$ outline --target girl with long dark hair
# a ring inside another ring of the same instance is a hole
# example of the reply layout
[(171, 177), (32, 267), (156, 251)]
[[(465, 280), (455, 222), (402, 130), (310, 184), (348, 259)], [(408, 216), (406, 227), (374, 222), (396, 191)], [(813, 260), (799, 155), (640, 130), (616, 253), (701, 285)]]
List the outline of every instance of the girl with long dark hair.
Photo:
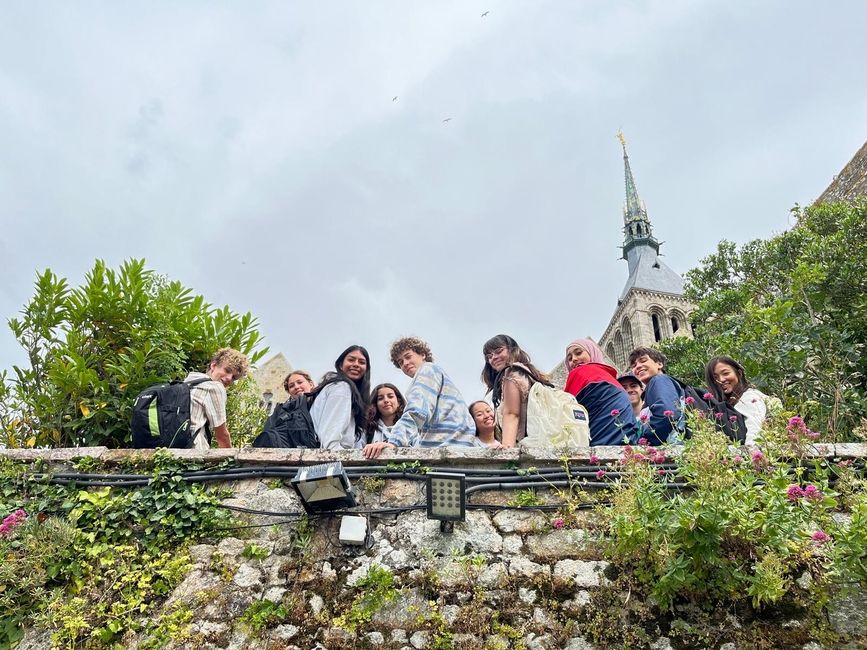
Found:
[(370, 398), (370, 359), (367, 350), (363, 346), (353, 345), (342, 352), (334, 363), (335, 372), (330, 372), (325, 375), (319, 385), (310, 395), (313, 402), (310, 411), (315, 430), (320, 440), (320, 447), (324, 449), (350, 449), (362, 447), (367, 417), (367, 404)]
[(503, 447), (513, 447), (526, 436), (527, 420), (527, 404), (530, 387), (535, 383), (540, 382), (548, 386), (552, 386), (546, 375), (533, 365), (529, 356), (511, 336), (500, 334), (488, 340), (483, 347), (485, 363), (481, 376), (483, 382), (492, 393), (492, 400), (497, 416), (497, 420), (502, 432), (501, 443)]
[(716, 356), (708, 362), (705, 369), (705, 380), (709, 389), (719, 401), (724, 401), (744, 416), (747, 430), (745, 444), (754, 444), (757, 435), (760, 431), (767, 416), (769, 404), (782, 406), (777, 398), (768, 396), (752, 386), (746, 377), (744, 367), (730, 356)]
[(394, 425), (402, 417), (406, 404), (406, 400), (396, 386), (390, 383), (383, 383), (378, 385), (372, 390), (368, 406), (365, 438), (366, 444), (386, 441), (386, 437)]

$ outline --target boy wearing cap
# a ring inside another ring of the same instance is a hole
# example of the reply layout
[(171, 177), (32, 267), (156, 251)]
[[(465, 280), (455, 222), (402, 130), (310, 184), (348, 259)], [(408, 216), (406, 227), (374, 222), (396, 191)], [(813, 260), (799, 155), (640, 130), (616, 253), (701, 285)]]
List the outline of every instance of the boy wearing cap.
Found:
[(643, 385), (639, 379), (632, 373), (625, 373), (617, 378), (618, 381), (628, 395), (631, 406), (637, 420), (644, 405), (642, 398), (642, 393), (644, 389)]

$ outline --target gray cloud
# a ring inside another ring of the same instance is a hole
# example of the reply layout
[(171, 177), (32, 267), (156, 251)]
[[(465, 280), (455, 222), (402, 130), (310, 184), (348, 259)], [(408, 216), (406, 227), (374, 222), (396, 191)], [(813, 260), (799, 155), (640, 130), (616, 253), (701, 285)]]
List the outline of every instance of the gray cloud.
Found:
[[(7, 9), (0, 35), (0, 210), (5, 270), (0, 300), (3, 315), (12, 316), (30, 296), (35, 271), (48, 266), (77, 284), (97, 256), (114, 265), (134, 255), (218, 302), (259, 315), (269, 345), (319, 375), (350, 342), (370, 347), (375, 379), (407, 383), (386, 359), (389, 341), (409, 333), (424, 337), (470, 399), (480, 395), (481, 344), (499, 331), (514, 335), (543, 368), (558, 363), (564, 344), (579, 335), (600, 336), (627, 275), (619, 254), (623, 184), (617, 129), (626, 132), (636, 179), (670, 266), (682, 272), (695, 265), (723, 237), (739, 241), (768, 236), (789, 226), (788, 208), (812, 201), (863, 141), (867, 126), (866, 46), (860, 33), (867, 9), (856, 1), (828, 6), (782, 1), (759, 4), (650, 2), (618, 6), (553, 3), (264, 3), (242, 8), (234, 4), (54, 5), (49, 12), (21, 5)], [(22, 361), (10, 333), (0, 332), (0, 359), (3, 367)]]

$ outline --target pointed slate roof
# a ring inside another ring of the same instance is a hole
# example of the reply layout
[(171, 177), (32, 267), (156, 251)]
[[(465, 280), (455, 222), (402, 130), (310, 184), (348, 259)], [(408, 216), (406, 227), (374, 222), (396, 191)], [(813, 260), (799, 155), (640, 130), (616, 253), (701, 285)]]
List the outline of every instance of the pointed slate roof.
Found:
[(683, 279), (659, 259), (660, 242), (654, 237), (645, 204), (639, 197), (626, 150), (625, 138), (618, 134), (623, 150), (626, 198), (623, 211), (624, 223), (624, 242), (622, 246), (622, 258), (628, 262), (629, 276), (618, 300), (623, 300), (632, 288), (675, 294), (683, 294)]

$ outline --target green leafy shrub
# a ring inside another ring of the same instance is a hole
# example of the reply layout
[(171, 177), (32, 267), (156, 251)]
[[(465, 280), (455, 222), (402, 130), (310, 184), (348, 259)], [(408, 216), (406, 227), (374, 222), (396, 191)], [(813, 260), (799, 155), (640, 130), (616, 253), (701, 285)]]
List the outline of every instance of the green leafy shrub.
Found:
[(249, 606), (240, 619), (249, 626), (254, 633), (259, 634), (265, 629), (273, 627), (287, 619), (289, 615), (290, 611), (284, 604), (272, 601), (268, 599), (263, 599), (254, 602)]
[[(17, 640), (24, 625), (32, 624), (52, 628), (54, 644), (60, 647), (91, 648), (113, 647), (128, 631), (144, 631), (152, 636), (151, 647), (160, 647), (167, 638), (182, 638), (185, 614), (176, 612), (153, 625), (146, 620), (181, 581), (191, 566), (188, 547), (204, 537), (220, 537), (231, 520), (230, 514), (218, 506), (218, 498), (200, 485), (182, 482), (179, 473), (189, 468), (165, 452), (156, 452), (149, 485), (134, 490), (104, 487), (89, 490), (50, 484), (46, 478), (36, 478), (31, 470), (42, 471), (41, 465), (33, 468), (7, 461), (0, 463), (0, 517), (20, 509), (30, 514), (15, 526), (0, 527), (0, 616), (0, 648)], [(67, 513), (67, 522), (46, 513)]]
[(147, 385), (183, 377), (188, 370), (204, 369), (213, 351), (227, 345), (247, 354), (252, 364), (268, 350), (256, 350), (260, 342), (256, 320), (248, 313), (240, 316), (227, 308), (214, 308), (200, 295), (145, 268), (144, 260), (127, 260), (115, 272), (98, 259), (81, 287), (71, 288), (66, 280), (47, 270), (37, 276), (35, 294), (17, 318), (9, 319), (9, 326), (28, 356), (28, 367), (13, 367), (14, 378), (3, 375), (0, 393), (0, 443), (10, 447), (35, 446), (126, 446), (129, 442), (129, 424), (133, 399)]
[(608, 553), (611, 561), (633, 575), (665, 608), (680, 599), (706, 604), (737, 602), (747, 594), (755, 607), (777, 602), (794, 589), (794, 580), (807, 571), (815, 588), (827, 596), (833, 580), (844, 571), (850, 580), (867, 581), (865, 566), (867, 535), (863, 492), (853, 497), (853, 523), (848, 525), (831, 516), (840, 504), (830, 481), (837, 470), (817, 461), (805, 466), (791, 447), (798, 437), (791, 434), (797, 427), (782, 414), (768, 428), (762, 448), (747, 456), (745, 451), (728, 447), (728, 438), (714, 430), (710, 423), (693, 413), (690, 420), (694, 433), (680, 455), (678, 479), (687, 483), (688, 489), (671, 492), (670, 478), (654, 463), (654, 449), (627, 447), (621, 465), (626, 477), (615, 489), (608, 521)]
[(231, 433), (233, 444), (237, 447), (251, 444), (263, 429), (268, 415), (262, 403), (262, 395), (256, 382), (253, 378), (248, 376), (233, 385), (227, 395), (227, 427)]
[(357, 594), (349, 610), (335, 620), (336, 625), (354, 633), (362, 626), (370, 621), (374, 613), (380, 609), (387, 603), (395, 599), (398, 592), (395, 586), (394, 575), (388, 569), (375, 564), (371, 564), (366, 575), (356, 584)]
[(781, 398), (785, 404), (798, 405), (805, 419), (832, 440), (850, 440), (867, 419), (867, 279), (862, 261), (867, 255), (867, 198), (853, 205), (833, 204), (793, 210), (798, 225), (768, 240), (756, 240), (739, 247), (728, 241), (721, 241), (716, 252), (686, 274), (685, 293), (698, 307), (691, 317), (695, 338), (675, 337), (659, 345), (670, 360), (670, 373), (699, 385), (704, 383), (703, 366), (713, 356), (726, 353), (742, 362), (750, 379), (764, 392)]

